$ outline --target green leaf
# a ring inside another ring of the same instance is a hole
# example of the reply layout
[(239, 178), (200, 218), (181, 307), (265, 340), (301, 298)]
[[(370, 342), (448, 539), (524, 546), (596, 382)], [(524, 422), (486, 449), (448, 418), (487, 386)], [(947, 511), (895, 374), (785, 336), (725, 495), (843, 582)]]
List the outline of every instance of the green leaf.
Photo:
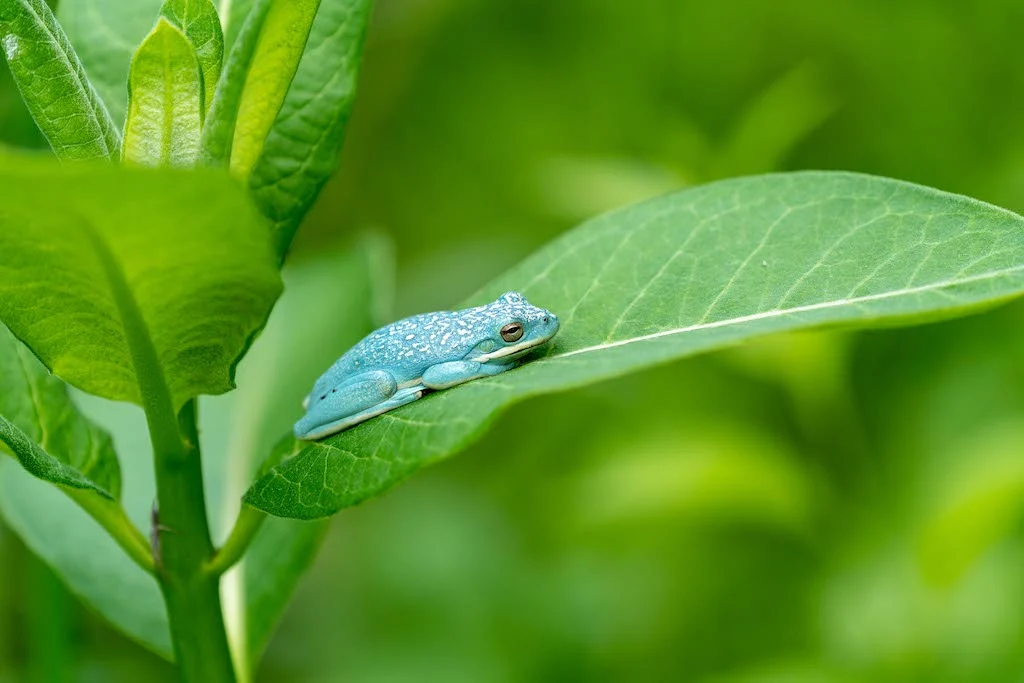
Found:
[(209, 107), (221, 71), (224, 53), (224, 39), (217, 10), (210, 0), (165, 0), (161, 14), (183, 31), (195, 49), (202, 71), (204, 114)]
[(259, 208), (273, 223), (274, 239), (278, 253), (283, 260), (300, 223), (337, 167), (350, 113), (354, 102), (364, 39), (371, 9), (371, 0), (323, 0), (315, 20), (302, 59), (283, 105), (263, 145), (262, 151), (251, 173), (250, 184)]
[(161, 7), (161, 0), (60, 0), (56, 10), (58, 18), (116, 126), (123, 128), (127, 106), (127, 82), (129, 66), (135, 50), (150, 31)]
[(841, 324), (862, 327), (914, 322), (948, 316), (1020, 295), (1024, 289), (1024, 218), (978, 201), (902, 182), (854, 174), (809, 172), (737, 179), (703, 186), (606, 214), (571, 231), (506, 273), (465, 304), (486, 302), (513, 288), (562, 317), (562, 330), (543, 356), (513, 371), (434, 394), (308, 447), (255, 483), (244, 499), (275, 516), (319, 518), (377, 495), (423, 465), (445, 458), (477, 438), (503, 409), (530, 396), (570, 389), (773, 332)]
[[(162, 602), (151, 575), (129, 559), (122, 548), (139, 562), (152, 566), (147, 540), (126, 516), (120, 504), (121, 473), (110, 435), (83, 416), (70, 398), (65, 384), (50, 374), (4, 326), (0, 324), (0, 415), (0, 437), (18, 457), (25, 469), (17, 468), (12, 460), (0, 457), (0, 512), (29, 547), (55, 570), (69, 588), (116, 623), (150, 623), (149, 617), (140, 614), (134, 605), (152, 605), (162, 614)], [(141, 595), (133, 594), (133, 601), (125, 601), (123, 591), (133, 586), (142, 586)], [(164, 625), (162, 643), (154, 647), (169, 652), (169, 643)]]
[(141, 165), (184, 167), (193, 166), (199, 157), (203, 109), (203, 85), (201, 72), (195, 49), (184, 33), (161, 16), (156, 26), (136, 52), (132, 60), (129, 77), (129, 106), (124, 138), (123, 160)]
[(102, 159), (118, 159), (120, 147), (120, 136), (110, 116), (86, 75), (85, 70), (45, 0), (0, 0), (0, 43), (15, 80), (31, 114), (57, 156), (63, 160)]
[(261, 0), (254, 5), (229, 56), (225, 75), (218, 87), (210, 117), (211, 121), (204, 144), (209, 159), (224, 162), (230, 152), (230, 167), (234, 176), (246, 178), (259, 157), (268, 134), (284, 101), (303, 52), (320, 0)]
[[(285, 291), (262, 334), (239, 367), (239, 389), (227, 395), (200, 401), (208, 500), (215, 536), (225, 539), (238, 512), (241, 497), (265, 454), (276, 448), (292, 449), (294, 440), (275, 443), (300, 415), (302, 398), (315, 377), (345, 349), (382, 322), (382, 310), (389, 308), (392, 274), (390, 244), (375, 236), (367, 236), (352, 249), (289, 265), (284, 271)], [(325, 524), (270, 518), (261, 528), (241, 563), (223, 578), (226, 618), (236, 661), (256, 663), (300, 578), (311, 561), (326, 528)], [(300, 354), (295, 354), (294, 338), (299, 335), (324, 341)]]
[(232, 388), (235, 364), (265, 320), (281, 286), (262, 221), (253, 208), (243, 188), (215, 170), (177, 171), (78, 166), (65, 168), (49, 161), (27, 158), (0, 158), (0, 313), (0, 318), (55, 374), (83, 390), (112, 399), (141, 403), (140, 381), (166, 383), (176, 409), (194, 395), (222, 393)]
[(0, 440), (28, 472), (39, 478), (59, 485), (93, 491), (107, 498), (118, 498), (120, 493), (120, 469), (110, 436), (82, 417), (71, 402), (63, 382), (51, 376), (39, 362), (4, 326), (0, 324)]
[[(32, 477), (9, 458), (0, 458), (0, 511), (6, 523), (32, 551), (53, 568), (73, 593), (125, 634), (166, 659), (171, 659), (171, 644), (162, 596), (154, 577), (132, 562), (96, 520), (55, 487)], [(137, 528), (148, 529), (150, 511), (154, 498), (150, 445), (143, 415), (139, 407), (78, 395), (78, 402), (91, 421), (102, 425), (113, 434), (117, 448), (124, 456), (122, 462), (124, 504)], [(84, 493), (95, 500), (99, 496)]]
[(247, 177), (262, 153), (263, 145), (284, 101), (304, 50), (320, 0), (272, 0), (250, 63), (244, 88), (239, 102), (230, 163), (233, 174), (239, 177)]
[(255, 4), (255, 0), (221, 0), (221, 20), (223, 28), (225, 51), (230, 52), (242, 28), (247, 17)]

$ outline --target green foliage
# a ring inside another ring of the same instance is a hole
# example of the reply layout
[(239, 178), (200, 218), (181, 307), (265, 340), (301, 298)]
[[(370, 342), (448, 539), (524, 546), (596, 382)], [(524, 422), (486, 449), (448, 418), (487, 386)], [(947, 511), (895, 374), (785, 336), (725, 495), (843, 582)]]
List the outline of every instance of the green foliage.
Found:
[(380, 493), (422, 465), (448, 456), (476, 438), (502, 408), (529, 396), (568, 389), (759, 335), (830, 324), (881, 325), (949, 314), (1021, 294), (1024, 283), (1024, 219), (996, 207), (900, 182), (838, 173), (808, 173), (759, 177), (711, 184), (608, 214), (572, 231), (498, 279), (467, 303), (478, 304), (514, 288), (562, 317), (562, 329), (544, 356), (511, 373), (439, 393), (308, 447), (258, 481), (245, 497), (249, 503), (275, 515), (303, 518), (327, 516)]
[[(54, 658), (115, 683), (160, 676), (157, 658), (89, 626), (90, 615), (66, 614), (84, 646), (47, 648), (34, 640), (72, 635), (20, 586), (18, 535), (87, 605), (132, 639), (204, 683), (233, 680), (228, 645), (240, 680), (248, 681), (328, 529), (327, 522), (265, 517), (241, 496), (275, 513), (315, 518), (379, 494), (414, 471), (472, 445), (473, 454), (426, 472), (386, 499), (345, 514), (258, 672), (266, 680), (592, 680), (1002, 682), (1020, 675), (1021, 507), (1021, 305), (943, 325), (909, 326), (987, 309), (1021, 293), (1022, 219), (986, 204), (876, 177), (829, 173), (764, 176), (704, 186), (606, 214), (550, 243), (569, 222), (712, 179), (789, 168), (851, 168), (924, 182), (1021, 208), (1022, 135), (1016, 118), (1024, 82), (1011, 59), (1020, 12), (1004, 0), (953, 7), (934, 3), (678, 2), (381, 3), (356, 126), (338, 182), (305, 220), (336, 164), (349, 121), (370, 2), (274, 0), (60, 0), (56, 23), (41, 0), (0, 0), (0, 47), (15, 58), (0, 76), (0, 145), (51, 146), (62, 160), (93, 157), (179, 171), (59, 166), (7, 153), (0, 157), (0, 317), (28, 346), (0, 330), (0, 447), (19, 457), (0, 457), (0, 588), (0, 636), (0, 681), (44, 675), (17, 657)], [(465, 306), (516, 287), (565, 318), (555, 345), (515, 372), (436, 394), (316, 445), (285, 438), (313, 379), (366, 331), (392, 319), (387, 242), (369, 237), (343, 253), (326, 248), (340, 227), (383, 225), (399, 243), (398, 312), (446, 308), (489, 281)], [(287, 290), (257, 338), (280, 284), (276, 274), (302, 221), (305, 235), (283, 275)], [(6, 627), (12, 609), (35, 615), (28, 649)], [(147, 411), (70, 391), (63, 378), (95, 393), (135, 400)], [(847, 328), (908, 327), (857, 335)], [(774, 335), (825, 326), (843, 331)]]
[(299, 225), (337, 165), (356, 91), (356, 81), (360, 65), (364, 33), (361, 29), (369, 20), (370, 2), (363, 0), (322, 1), (288, 95), (263, 143), (261, 155), (252, 170), (250, 184), (255, 200), (262, 211), (273, 223), (274, 239), (279, 255), (287, 253)]
[(3, 0), (0, 4), (0, 43), (12, 74), (33, 117), (59, 158), (69, 160), (96, 159), (117, 159), (120, 148), (120, 137), (106, 109), (89, 81), (76, 53), (44, 0)]
[(91, 490), (108, 498), (119, 498), (121, 481), (118, 461), (109, 435), (81, 416), (68, 397), (65, 384), (51, 376), (35, 357), (14, 338), (6, 328), (0, 325), (0, 438), (28, 471), (36, 476), (56, 484)]
[[(240, 188), (217, 172), (134, 171), (114, 168), (60, 167), (47, 161), (8, 158), (0, 169), (0, 192), (4, 193), (0, 250), (7, 256), (0, 268), (0, 317), (56, 375), (79, 388), (112, 399), (142, 403), (143, 372), (157, 372), (156, 382), (166, 382), (176, 408), (198, 393), (221, 393), (233, 387), (233, 367), (265, 319), (281, 285), (269, 251), (265, 229)], [(148, 352), (138, 347), (151, 345), (158, 367), (148, 367), (138, 354)], [(44, 309), (35, 304), (42, 296), (49, 302)], [(55, 197), (51, 184), (63, 187)]]
[(217, 81), (220, 75), (224, 54), (224, 40), (219, 16), (211, 0), (166, 0), (160, 11), (162, 15), (177, 26), (188, 38), (195, 50), (201, 67), (204, 97), (203, 113), (209, 108)]
[(129, 103), (123, 146), (123, 161), (146, 166), (190, 167), (199, 160), (201, 128), (204, 111), (203, 92), (203, 75), (195, 48), (183, 32), (162, 17), (133, 57), (128, 79)]
[(134, 52), (151, 30), (160, 11), (161, 0), (63, 0), (57, 4), (57, 17), (82, 63), (89, 78), (117, 126), (123, 127), (127, 110), (127, 83), (130, 65)]

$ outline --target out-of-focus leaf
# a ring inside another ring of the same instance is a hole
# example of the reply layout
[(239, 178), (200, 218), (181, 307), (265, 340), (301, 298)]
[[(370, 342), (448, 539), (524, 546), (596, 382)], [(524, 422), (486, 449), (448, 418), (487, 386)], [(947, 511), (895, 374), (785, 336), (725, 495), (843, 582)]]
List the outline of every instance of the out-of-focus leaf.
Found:
[[(124, 632), (169, 658), (170, 646), (161, 597), (153, 577), (132, 561), (106, 530), (116, 525), (120, 542), (133, 545), (126, 550), (140, 556), (149, 556), (148, 542), (127, 517), (119, 502), (108, 497), (120, 494), (121, 475), (110, 435), (80, 413), (62, 382), (48, 373), (42, 365), (0, 324), (0, 412), (46, 449), (45, 454), (32, 442), (28, 446), (89, 487), (84, 489), (58, 488), (33, 478), (7, 458), (0, 459), (0, 512), (11, 527), (35, 553), (44, 559), (74, 592)], [(66, 477), (42, 477), (66, 487), (77, 485)], [(131, 600), (124, 600), (125, 591), (130, 591)]]
[[(83, 390), (116, 400), (140, 401), (140, 373), (157, 371), (163, 376), (145, 378), (147, 382), (165, 381), (176, 408), (195, 395), (221, 393), (233, 387), (233, 369), (255, 332), (261, 328), (281, 286), (263, 223), (242, 188), (218, 171), (175, 171), (76, 166), (65, 168), (44, 159), (0, 158), (0, 314), (0, 319), (57, 375)], [(136, 369), (137, 355), (144, 351), (146, 356)]]
[(61, 0), (57, 6), (57, 17), (116, 125), (120, 128), (124, 122), (127, 108), (127, 82), (130, 62), (136, 49), (152, 28), (159, 13), (162, 0)]
[(946, 469), (943, 485), (933, 494), (934, 500), (921, 528), (918, 540), (918, 556), (924, 576), (935, 585), (948, 587), (961, 580), (983, 554), (1009, 535), (1018, 525), (1024, 512), (1024, 462), (1020, 457), (1024, 434), (1019, 424), (998, 425), (980, 435), (972, 434), (955, 445), (955, 456)]
[(58, 158), (66, 160), (99, 159), (117, 159), (120, 151), (120, 136), (111, 118), (91, 83), (71, 44), (44, 0), (0, 0), (0, 44), (19, 89), (34, 119)]
[(160, 13), (179, 28), (188, 38), (195, 50), (202, 72), (204, 112), (209, 108), (220, 73), (224, 54), (224, 39), (217, 11), (211, 0), (165, 0)]
[(74, 593), (129, 637), (167, 659), (171, 658), (171, 645), (163, 601), (156, 581), (127, 556), (97, 522), (58, 489), (31, 476), (8, 459), (0, 459), (0, 511), (5, 521), (32, 551), (53, 567)]
[(297, 228), (337, 166), (355, 96), (363, 44), (372, 4), (371, 0), (324, 0), (320, 5), (300, 63), (285, 100), (266, 137), (250, 177), (250, 184), (259, 207), (272, 221), (276, 248), (282, 259), (288, 250)]
[(569, 389), (769, 333), (838, 324), (863, 327), (907, 323), (952, 316), (1024, 293), (1024, 218), (975, 200), (901, 182), (856, 174), (809, 172), (737, 179), (703, 186), (610, 213), (571, 231), (493, 282), (466, 304), (481, 304), (512, 288), (562, 317), (562, 330), (543, 356), (513, 371), (434, 394), (306, 448), (258, 481), (246, 495), (247, 502), (276, 516), (319, 518), (379, 494), (423, 465), (445, 458), (477, 438), (504, 407), (533, 395)]
[[(257, 0), (223, 0), (220, 4), (221, 10), (220, 18), (223, 30), (225, 53), (230, 51), (249, 13)], [(223, 11), (226, 5), (227, 10)]]
[[(294, 441), (275, 442), (301, 414), (301, 401), (318, 375), (351, 345), (381, 322), (390, 306), (392, 270), (389, 242), (370, 234), (349, 251), (332, 253), (290, 266), (284, 271), (285, 290), (266, 327), (238, 369), (239, 389), (225, 396), (202, 400), (204, 466), (215, 535), (224, 538), (238, 513), (240, 499), (265, 455), (277, 447), (293, 453)], [(260, 529), (241, 564), (224, 576), (223, 590), (226, 618), (238, 667), (255, 665), (297, 583), (311, 561), (326, 528), (325, 524), (271, 518)], [(307, 341), (298, 352), (297, 340)]]
[(162, 166), (183, 167), (193, 166), (199, 157), (203, 107), (203, 77), (195, 49), (184, 33), (162, 17), (133, 56), (129, 77), (129, 105), (123, 147), (123, 160), (137, 164), (154, 167)]

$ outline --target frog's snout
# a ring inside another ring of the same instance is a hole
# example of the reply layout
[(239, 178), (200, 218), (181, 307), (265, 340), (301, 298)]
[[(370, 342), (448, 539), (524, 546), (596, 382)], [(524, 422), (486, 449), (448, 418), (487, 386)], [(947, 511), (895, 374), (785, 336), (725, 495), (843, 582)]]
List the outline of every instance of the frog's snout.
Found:
[(542, 319), (542, 323), (546, 330), (546, 336), (549, 338), (554, 336), (560, 328), (560, 322), (557, 316), (550, 312), (546, 312)]

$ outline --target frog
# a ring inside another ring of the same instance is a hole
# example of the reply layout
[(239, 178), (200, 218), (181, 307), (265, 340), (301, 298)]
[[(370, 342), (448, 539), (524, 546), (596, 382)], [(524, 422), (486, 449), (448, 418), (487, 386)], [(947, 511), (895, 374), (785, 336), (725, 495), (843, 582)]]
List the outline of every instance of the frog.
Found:
[(510, 290), (491, 303), (455, 311), (441, 311), (416, 315), (389, 324), (369, 334), (342, 355), (316, 382), (303, 403), (305, 415), (295, 423), (293, 431), (297, 439), (308, 441), (320, 440), (419, 399), (428, 393), (447, 389), (473, 380), (495, 376), (513, 369), (527, 356), (549, 342), (559, 332), (559, 318), (548, 310), (531, 305), (520, 292)]

